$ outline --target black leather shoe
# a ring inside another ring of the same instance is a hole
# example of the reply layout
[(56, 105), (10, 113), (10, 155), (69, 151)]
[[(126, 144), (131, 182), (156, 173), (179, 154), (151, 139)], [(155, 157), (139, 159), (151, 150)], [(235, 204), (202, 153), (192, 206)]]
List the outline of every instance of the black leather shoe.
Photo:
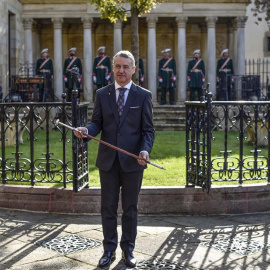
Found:
[(122, 259), (125, 263), (125, 265), (132, 268), (136, 267), (136, 263), (137, 263), (135, 258), (134, 257), (132, 252), (122, 252)]
[(115, 252), (105, 251), (104, 252), (102, 256), (99, 261), (98, 266), (98, 267), (103, 268), (110, 266), (111, 263), (116, 259)]

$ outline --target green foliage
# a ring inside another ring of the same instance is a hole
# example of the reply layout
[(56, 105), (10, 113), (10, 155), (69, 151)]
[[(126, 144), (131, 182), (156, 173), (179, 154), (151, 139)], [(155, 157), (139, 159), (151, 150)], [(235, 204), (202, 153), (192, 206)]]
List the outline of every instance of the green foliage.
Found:
[(96, 10), (100, 12), (101, 13), (101, 17), (102, 19), (107, 18), (113, 23), (114, 23), (119, 19), (123, 19), (125, 22), (127, 19), (127, 13), (131, 10), (127, 10), (124, 5), (125, 4), (129, 3), (131, 7), (131, 9), (133, 8), (137, 9), (139, 15), (143, 14), (148, 13), (160, 3), (161, 3), (167, 0), (131, 0), (127, 1), (115, 0), (90, 0), (90, 4), (92, 5), (96, 5)]
[[(256, 17), (259, 22), (263, 20), (261, 16), (259, 15), (264, 14), (265, 16), (265, 20), (268, 22), (270, 19), (270, 0), (254, 0), (254, 8), (252, 8), (253, 15)], [(259, 23), (257, 22), (256, 22), (257, 24)], [(251, 0), (250, 3), (252, 2)]]

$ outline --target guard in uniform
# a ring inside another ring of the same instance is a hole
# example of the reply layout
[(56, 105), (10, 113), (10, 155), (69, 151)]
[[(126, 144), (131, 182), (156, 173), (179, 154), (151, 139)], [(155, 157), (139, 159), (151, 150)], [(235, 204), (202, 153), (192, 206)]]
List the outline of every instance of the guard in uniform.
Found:
[(46, 48), (41, 51), (41, 58), (37, 60), (36, 67), (36, 76), (39, 77), (44, 77), (44, 83), (42, 84), (43, 83), (38, 84), (39, 92), (39, 102), (43, 102), (47, 100), (48, 99), (51, 101), (55, 100), (54, 99), (54, 95), (52, 87), (53, 71), (53, 63), (51, 59), (49, 57), (48, 50), (49, 52), (48, 48)]
[(71, 75), (71, 72), (73, 67), (77, 67), (79, 70), (79, 77), (77, 82), (76, 83), (76, 89), (78, 89), (78, 91), (81, 87), (82, 71), (82, 67), (81, 60), (75, 55), (77, 50), (75, 47), (69, 49), (69, 57), (65, 59), (63, 70), (63, 76), (65, 84), (65, 86), (68, 90), (67, 101), (71, 102), (72, 98), (72, 91), (74, 87)]
[(111, 83), (111, 62), (109, 56), (105, 55), (105, 51), (106, 47), (104, 46), (102, 46), (98, 48), (98, 56), (96, 56), (94, 60), (93, 71), (93, 81), (96, 86), (96, 90), (101, 88)]
[(143, 61), (140, 57), (139, 59), (139, 84), (142, 88), (143, 87), (144, 77), (144, 66)]
[(231, 100), (231, 92), (234, 79), (234, 74), (233, 61), (228, 56), (228, 49), (224, 49), (221, 53), (221, 57), (218, 61), (217, 64), (217, 68), (216, 72), (217, 76), (217, 84), (219, 89), (218, 91), (217, 100)]
[(199, 100), (203, 93), (202, 89), (204, 81), (205, 81), (205, 67), (204, 62), (200, 57), (199, 59), (200, 54), (200, 50), (198, 49), (193, 52), (193, 59), (190, 60), (188, 64), (187, 74), (188, 78), (188, 86), (190, 89), (190, 101), (195, 101), (195, 95), (197, 92), (197, 100)]
[(176, 82), (176, 65), (175, 60), (171, 57), (169, 53), (172, 49), (164, 49), (161, 53), (163, 54), (163, 58), (159, 61), (159, 64), (158, 77), (161, 89), (161, 105), (167, 104), (166, 103), (166, 92), (169, 91), (169, 104), (172, 105), (174, 104), (175, 80)]

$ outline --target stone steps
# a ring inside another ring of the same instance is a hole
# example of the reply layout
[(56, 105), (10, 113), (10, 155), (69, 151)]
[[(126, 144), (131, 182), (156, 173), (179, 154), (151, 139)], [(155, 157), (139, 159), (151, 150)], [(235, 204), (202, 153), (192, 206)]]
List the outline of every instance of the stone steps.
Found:
[(170, 106), (172, 105), (158, 105), (154, 106), (153, 111), (153, 118), (155, 129), (159, 131), (174, 131), (185, 130), (185, 107), (184, 102), (183, 104)]

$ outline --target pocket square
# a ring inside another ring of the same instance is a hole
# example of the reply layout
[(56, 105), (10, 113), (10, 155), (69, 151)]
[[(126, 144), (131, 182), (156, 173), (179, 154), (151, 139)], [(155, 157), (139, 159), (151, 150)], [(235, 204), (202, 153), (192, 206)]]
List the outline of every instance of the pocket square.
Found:
[(141, 107), (139, 106), (133, 106), (135, 107), (130, 107), (130, 109), (135, 109)]

